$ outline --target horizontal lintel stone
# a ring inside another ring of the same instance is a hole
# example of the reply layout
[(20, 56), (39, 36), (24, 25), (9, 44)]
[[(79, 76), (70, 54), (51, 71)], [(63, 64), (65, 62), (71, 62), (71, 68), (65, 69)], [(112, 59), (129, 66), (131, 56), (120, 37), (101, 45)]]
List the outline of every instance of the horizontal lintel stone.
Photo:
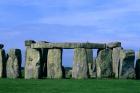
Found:
[(37, 43), (31, 44), (31, 48), (60, 48), (67, 49), (80, 48), (94, 49), (102, 49), (106, 48), (106, 44), (96, 43), (45, 43), (41, 42), (43, 43)]

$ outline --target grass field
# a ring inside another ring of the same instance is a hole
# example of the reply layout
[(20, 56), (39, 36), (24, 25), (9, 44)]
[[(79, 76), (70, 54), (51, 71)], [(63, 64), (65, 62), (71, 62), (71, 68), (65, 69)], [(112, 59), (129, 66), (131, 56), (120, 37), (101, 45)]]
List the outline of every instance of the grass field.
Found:
[(0, 79), (0, 93), (140, 93), (140, 81), (134, 80), (29, 80), (19, 79), (15, 80), (5, 79)]

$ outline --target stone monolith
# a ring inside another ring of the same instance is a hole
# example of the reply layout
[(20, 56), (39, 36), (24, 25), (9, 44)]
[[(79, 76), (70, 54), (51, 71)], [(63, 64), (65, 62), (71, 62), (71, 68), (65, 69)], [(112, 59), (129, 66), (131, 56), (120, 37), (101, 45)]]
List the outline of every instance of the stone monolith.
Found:
[(113, 67), (113, 72), (114, 78), (118, 78), (119, 74), (119, 70), (120, 56), (120, 52), (122, 48), (120, 47), (115, 47), (117, 48), (113, 48), (112, 57), (112, 67), (113, 65), (112, 69)]
[(106, 49), (102, 50), (98, 50), (98, 54), (96, 60), (96, 64), (97, 78), (108, 78), (112, 76), (112, 50), (110, 49)]
[(140, 79), (140, 49), (137, 54), (136, 65), (135, 69), (136, 75), (136, 79)]
[(62, 68), (62, 49), (48, 49), (48, 53), (47, 64), (47, 77), (53, 79), (59, 79), (63, 77)]
[(4, 49), (0, 49), (0, 78), (5, 77), (6, 77), (6, 59), (5, 50)]
[(84, 79), (88, 78), (88, 67), (87, 56), (86, 49), (82, 48), (78, 48), (74, 49), (74, 61), (72, 71), (72, 78), (77, 79)]
[(14, 78), (12, 79), (17, 78), (21, 77), (21, 59), (22, 61), (21, 50), (19, 49), (10, 49), (9, 53), (8, 54), (8, 58), (6, 68), (7, 74), (7, 78)]
[(133, 50), (121, 50), (120, 53), (120, 59), (119, 74), (119, 78), (126, 79), (131, 79), (135, 78), (135, 71), (134, 67), (135, 53)]
[(25, 79), (37, 79), (41, 78), (41, 67), (40, 54), (40, 50), (36, 49), (28, 48), (26, 50), (26, 56), (25, 71)]

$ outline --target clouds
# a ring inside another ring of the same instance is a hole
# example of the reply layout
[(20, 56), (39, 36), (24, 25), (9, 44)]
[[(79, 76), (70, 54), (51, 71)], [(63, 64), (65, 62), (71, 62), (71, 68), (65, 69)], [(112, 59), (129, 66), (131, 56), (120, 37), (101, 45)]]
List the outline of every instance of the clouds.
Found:
[(11, 23), (18, 24), (37, 23), (38, 23), (59, 24), (63, 25), (61, 24), (76, 25), (94, 25), (94, 23), (101, 25), (103, 25), (100, 23), (105, 22), (102, 24), (107, 24), (106, 22), (110, 22), (124, 19), (125, 16), (132, 13), (137, 15), (139, 13), (140, 9), (139, 4), (140, 2), (137, 0), (116, 0), (118, 1), (106, 0), (104, 3), (104, 0), (21, 0), (1, 0), (0, 3), (1, 4), (0, 9), (1, 13), (0, 14), (0, 23), (5, 23), (13, 24)]
[[(139, 41), (140, 37), (139, 38), (140, 20), (139, 18), (140, 14), (140, 1), (138, 0), (82, 0), (1, 0), (0, 3), (0, 36), (1, 42), (8, 43), (9, 45), (7, 46), (18, 46), (23, 48), (24, 44), (24, 40), (29, 39), (44, 40), (48, 40), (53, 42), (60, 41), (79, 41), (84, 42), (88, 41), (93, 42), (102, 42), (117, 41), (121, 41), (125, 44), (124, 46), (135, 48), (135, 49), (140, 47), (137, 43)], [(17, 44), (12, 44), (9, 42), (14, 42), (16, 39), (17, 43)], [(8, 38), (6, 37), (9, 36)], [(136, 46), (133, 45), (138, 45)]]
[(123, 45), (125, 48), (129, 48), (138, 49), (140, 46), (138, 43), (140, 38), (139, 39), (139, 35), (137, 31), (132, 32), (124, 31), (117, 31), (105, 29), (103, 28), (102, 30), (99, 28), (91, 26), (70, 26), (62, 25), (38, 24), (29, 24), (27, 25), (22, 26), (24, 25), (14, 27), (10, 29), (8, 29), (4, 31), (0, 30), (1, 31), (0, 38), (1, 42), (5, 44), (6, 45), (6, 49), (13, 47), (15, 47), (23, 49), (25, 48), (24, 45), (24, 41), (28, 39), (39, 40), (45, 40), (51, 42), (87, 42), (104, 42), (102, 43), (116, 41), (121, 41)]
[(4, 37), (8, 36), (8, 38), (13, 37), (15, 37), (22, 34), (21, 32), (17, 31), (1, 31), (0, 35), (1, 35), (2, 38), (6, 38)]
[[(46, 16), (42, 17), (39, 22), (42, 23), (55, 24), (72, 25), (95, 25), (99, 26), (103, 24), (110, 24), (108, 23), (112, 24), (112, 23), (116, 25), (114, 22), (115, 21), (119, 23), (117, 24), (119, 24), (125, 21), (129, 20), (129, 18), (133, 17), (134, 21), (136, 19), (138, 19), (139, 14), (140, 10), (140, 6), (138, 9), (135, 3), (130, 3), (132, 4), (127, 5), (127, 0), (126, 3), (121, 5), (122, 6), (112, 7), (112, 4), (108, 9), (108, 6), (101, 7), (95, 10), (94, 9), (92, 10), (93, 7), (91, 7), (91, 10), (84, 11), (84, 10), (82, 11), (78, 11), (78, 12), (73, 11), (73, 13), (68, 13), (66, 14), (61, 12), (60, 11), (61, 15), (57, 14), (59, 15)], [(134, 14), (136, 15), (131, 15)], [(86, 9), (86, 6), (85, 7)]]

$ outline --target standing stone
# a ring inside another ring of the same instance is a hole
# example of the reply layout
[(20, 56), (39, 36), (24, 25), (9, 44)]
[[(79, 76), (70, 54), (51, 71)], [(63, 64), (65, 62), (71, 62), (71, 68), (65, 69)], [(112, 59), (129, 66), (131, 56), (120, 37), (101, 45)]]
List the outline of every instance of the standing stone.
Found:
[(140, 51), (138, 51), (137, 57), (135, 70), (136, 74), (136, 79), (140, 79)]
[(41, 78), (41, 68), (40, 63), (41, 65), (40, 56), (40, 51), (36, 49), (28, 48), (26, 50), (26, 57), (25, 72), (25, 79), (36, 79)]
[(19, 49), (10, 49), (9, 53), (8, 54), (7, 67), (6, 65), (7, 75), (8, 78), (14, 78), (12, 79), (17, 78), (21, 77), (21, 57), (22, 59), (21, 54), (21, 50)]
[(96, 64), (97, 78), (108, 78), (112, 76), (112, 50), (110, 49), (106, 49), (102, 50), (98, 50), (98, 54), (96, 60)]
[(5, 77), (6, 77), (6, 59), (5, 50), (1, 49), (0, 50), (0, 78)]
[[(40, 51), (41, 56), (40, 54), (41, 57), (41, 77), (47, 77), (47, 59), (48, 49), (46, 48), (41, 48), (40, 50), (39, 48)], [(50, 43), (46, 41), (38, 41), (40, 42), (36, 42), (39, 44)]]
[(86, 49), (82, 48), (76, 48), (74, 51), (74, 61), (72, 71), (72, 78), (79, 79), (84, 79), (88, 78), (88, 69), (87, 56)]
[(33, 40), (27, 40), (25, 41), (26, 51), (26, 56), (25, 71), (25, 79), (37, 79), (41, 78), (41, 73), (42, 75), (41, 68), (41, 49), (35, 49), (31, 48), (31, 44), (37, 43)]
[(47, 77), (50, 78), (55, 79), (59, 79), (63, 77), (62, 68), (62, 49), (48, 49), (48, 53), (47, 64)]
[(120, 61), (119, 74), (119, 78), (127, 79), (131, 79), (135, 78), (135, 71), (134, 67), (135, 53), (133, 50), (121, 50), (120, 55)]
[(91, 49), (86, 49), (87, 55), (88, 68), (88, 72), (90, 77), (93, 77), (93, 50)]
[(113, 72), (114, 77), (117, 78), (119, 77), (119, 68), (120, 56), (120, 52), (122, 48), (120, 47), (115, 47), (117, 48), (113, 48), (112, 56), (112, 60)]

